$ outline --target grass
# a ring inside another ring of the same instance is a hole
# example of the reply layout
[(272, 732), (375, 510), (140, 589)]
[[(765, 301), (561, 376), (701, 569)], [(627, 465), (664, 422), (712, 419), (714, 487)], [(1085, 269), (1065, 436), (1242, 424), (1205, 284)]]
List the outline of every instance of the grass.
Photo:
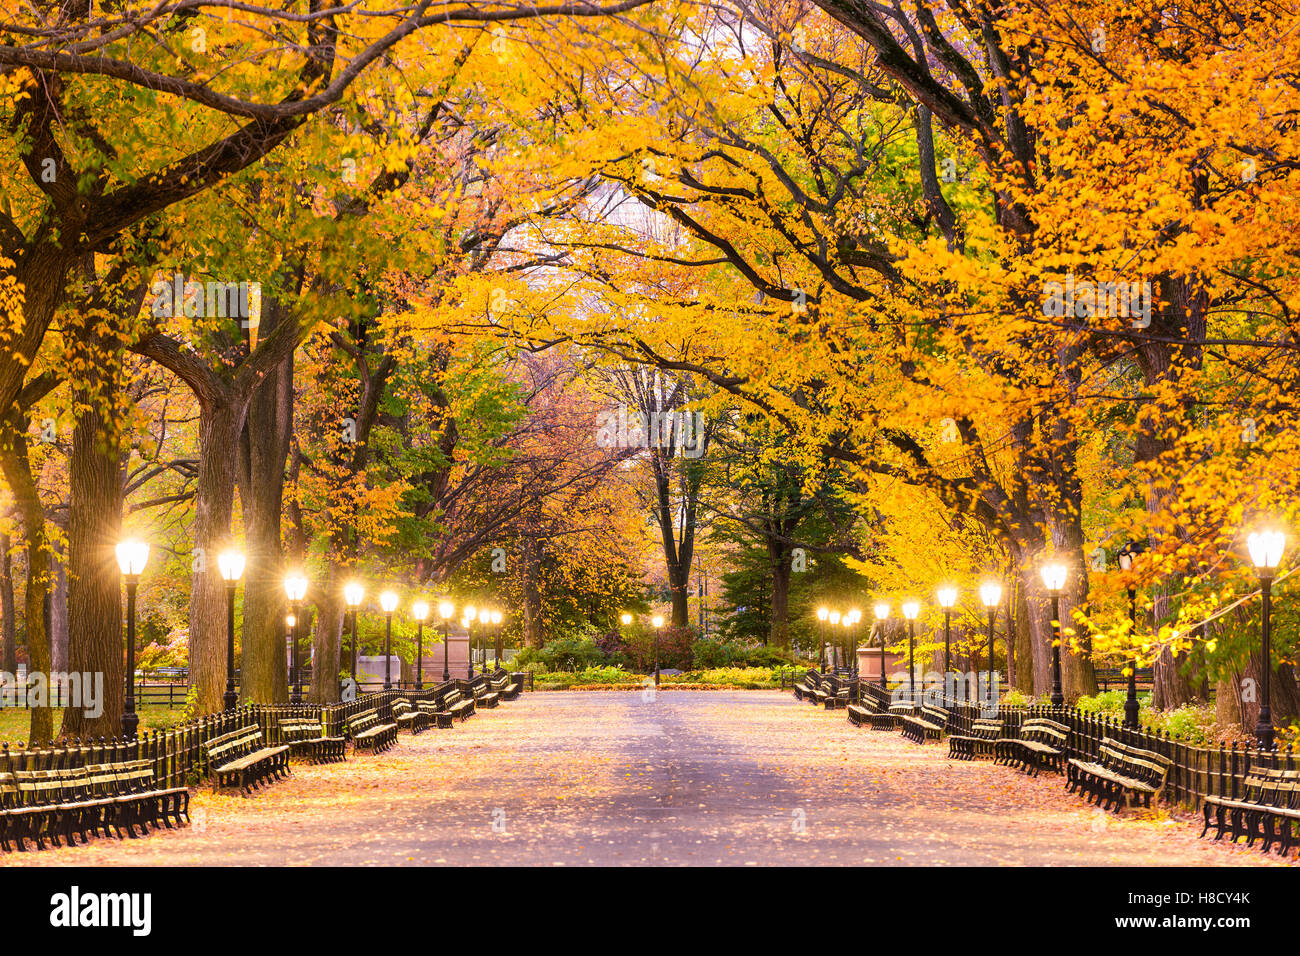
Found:
[[(24, 708), (8, 707), (0, 709), (0, 744), (6, 743), (12, 746), (28, 740), (30, 725), (30, 712)], [(164, 730), (183, 722), (185, 718), (183, 708), (150, 707), (139, 711), (140, 718), (139, 731)], [(54, 716), (54, 725), (56, 738), (61, 725), (63, 714), (62, 710), (56, 710)]]

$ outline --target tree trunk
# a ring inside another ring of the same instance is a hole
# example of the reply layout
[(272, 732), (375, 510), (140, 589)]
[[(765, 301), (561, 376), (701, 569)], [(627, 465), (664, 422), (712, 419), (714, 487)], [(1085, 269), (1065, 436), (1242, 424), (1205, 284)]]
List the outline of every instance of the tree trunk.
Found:
[(230, 546), (230, 528), (244, 405), (239, 403), (213, 402), (200, 405), (198, 476), (195, 493), (194, 544), (189, 622), (190, 666), (190, 683), (197, 693), (197, 710), (201, 715), (222, 710), (226, 678), (226, 656), (227, 634), (225, 586), (219, 572), (217, 557), (222, 550)]
[[(257, 386), (251, 398), (242, 435), (240, 499), (245, 535), (246, 562), (240, 668), (240, 690), (242, 701), (286, 702), (288, 674), (283, 649), (286, 600), (282, 583), (285, 572), (281, 533), (285, 477), (292, 427), (294, 361), (292, 353)], [(269, 334), (285, 316), (283, 307), (263, 300), (262, 334)]]
[(341, 645), (346, 609), (342, 593), (348, 570), (336, 561), (331, 561), (325, 587), (315, 602), (317, 611), (313, 635), (314, 658), (309, 702), (320, 704), (335, 702), (339, 699), (339, 675), (341, 667)]
[(120, 439), (115, 423), (103, 413), (103, 399), (81, 394), (85, 407), (74, 428), (70, 467), (69, 551), (70, 555), (69, 609), (70, 627), (70, 671), (104, 674), (104, 707), (98, 718), (85, 714), (83, 708), (68, 708), (64, 715), (64, 733), (84, 738), (118, 734), (124, 705), (125, 666), (122, 621), (121, 581), (114, 548), (120, 536), (123, 499)]
[(69, 668), (69, 580), (66, 561), (68, 556), (62, 553), (57, 543), (53, 543), (53, 556), (51, 572), (50, 621), (51, 667), (54, 672), (66, 672)]
[(771, 576), (770, 642), (785, 649), (789, 644), (788, 606), (790, 583), (792, 571), (790, 561), (791, 547), (768, 540), (768, 554), (772, 557)]
[[(23, 523), (27, 558), (27, 584), (25, 598), (25, 628), (29, 675), (39, 672), (48, 677), (51, 661), (50, 648), (44, 613), (46, 597), (50, 586), (51, 555), (45, 528), (45, 514), (31, 469), (25, 432), (7, 422), (0, 430), (0, 464)], [(49, 707), (32, 707), (30, 711), (29, 743), (42, 743), (53, 739), (53, 709)], [(24, 420), (20, 429), (27, 428)]]
[(539, 586), (539, 542), (531, 536), (527, 536), (522, 540), (523, 558), (521, 565), (521, 581), (523, 612), (523, 640), (526, 647), (541, 648), (544, 642), (541, 625), (541, 604)]
[(1013, 579), (1009, 608), (1013, 613), (1009, 619), (1008, 626), (1013, 636), (1016, 661), (1014, 687), (1023, 693), (1034, 696), (1034, 671), (1033, 636), (1029, 623), (1029, 611), (1023, 582)]
[[(1238, 724), (1247, 732), (1253, 731), (1258, 721), (1262, 701), (1261, 668), (1261, 653), (1257, 649), (1249, 655), (1244, 671), (1237, 671), (1231, 679), (1223, 679), (1217, 684), (1216, 715), (1225, 724)], [(1294, 722), (1300, 711), (1300, 689), (1297, 684), (1295, 672), (1291, 664), (1282, 662), (1270, 676), (1270, 698), (1272, 722), (1275, 727), (1284, 727)], [(1253, 693), (1244, 693), (1248, 685)]]
[(0, 534), (0, 669), (11, 675), (17, 674), (17, 646), (16, 607), (11, 549), (12, 543), (10, 535), (6, 532)]

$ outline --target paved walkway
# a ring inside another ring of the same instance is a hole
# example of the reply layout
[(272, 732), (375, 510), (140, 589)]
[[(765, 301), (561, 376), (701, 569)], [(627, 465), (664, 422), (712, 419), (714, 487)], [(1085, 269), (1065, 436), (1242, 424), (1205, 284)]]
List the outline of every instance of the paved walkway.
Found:
[(1277, 856), (1200, 840), (1190, 817), (1159, 812), (1118, 819), (1066, 794), (1059, 777), (1032, 778), (986, 761), (948, 761), (945, 747), (912, 745), (897, 734), (851, 728), (842, 711), (831, 713), (795, 702), (787, 693), (668, 691), (649, 701), (639, 692), (537, 692), (446, 730), (407, 737), (387, 754), (318, 766), (295, 765), (293, 775), (249, 798), (200, 792), (193, 802), (195, 826), (134, 841), (95, 839), (87, 846), (36, 854), (0, 854), (0, 864), (158, 865), (285, 864), (799, 864), (1246, 864), (1277, 863)]

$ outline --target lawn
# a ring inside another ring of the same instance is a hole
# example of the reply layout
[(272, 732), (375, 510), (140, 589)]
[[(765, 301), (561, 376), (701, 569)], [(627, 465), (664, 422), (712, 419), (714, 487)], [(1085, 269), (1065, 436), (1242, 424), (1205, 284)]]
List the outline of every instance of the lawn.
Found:
[[(6, 743), (11, 746), (27, 741), (30, 724), (30, 712), (23, 708), (8, 707), (0, 709), (0, 744)], [(180, 723), (184, 720), (183, 708), (149, 707), (140, 712), (139, 730), (143, 732), (147, 730), (162, 730)], [(54, 721), (56, 736), (62, 721), (62, 710), (55, 712)]]

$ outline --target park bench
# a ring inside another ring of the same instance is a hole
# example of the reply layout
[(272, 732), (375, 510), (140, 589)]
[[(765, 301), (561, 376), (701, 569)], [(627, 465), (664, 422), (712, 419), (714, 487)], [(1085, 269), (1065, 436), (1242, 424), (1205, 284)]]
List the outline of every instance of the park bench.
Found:
[(814, 691), (818, 688), (822, 676), (814, 669), (809, 669), (800, 681), (793, 685), (793, 696), (798, 700), (814, 700)]
[(346, 738), (341, 736), (331, 737), (325, 735), (319, 718), (303, 717), (290, 717), (279, 721), (282, 740), (289, 746), (291, 756), (305, 755), (314, 763), (330, 761), (342, 761), (346, 759)]
[(516, 681), (504, 670), (498, 670), (489, 680), (490, 687), (498, 696), (502, 700), (514, 700), (519, 696), (522, 690), (521, 685)]
[(133, 839), (139, 826), (141, 836), (148, 834), (148, 825), (172, 827), (173, 818), (177, 825), (188, 819), (189, 792), (187, 788), (160, 788), (155, 785), (152, 763), (144, 759), (82, 767), (0, 774), (0, 844), (6, 852), (14, 841), (20, 851), (26, 850), (26, 840), (34, 840), (38, 849), (44, 849), (47, 838), (55, 845), (75, 845), (77, 836), (87, 843), (89, 835), (100, 831), (109, 836), (110, 826), (121, 839), (124, 827)]
[(240, 789), (245, 793), (271, 779), (277, 779), (289, 773), (288, 761), (290, 750), (288, 745), (265, 746), (260, 728), (256, 725), (250, 725), (208, 740), (204, 745), (209, 770), (214, 782), (214, 790), (218, 789), (224, 782), (238, 780)]
[(470, 688), (478, 707), (487, 708), (495, 708), (499, 702), (499, 696), (490, 688), (487, 678), (480, 674), (470, 682)]
[(978, 756), (993, 756), (995, 742), (1004, 736), (1004, 725), (1002, 720), (997, 718), (977, 718), (973, 722), (970, 734), (949, 736), (949, 757), (955, 759), (973, 759)]
[(1035, 776), (1045, 767), (1059, 772), (1062, 768), (1069, 729), (1068, 725), (1046, 718), (1030, 718), (1022, 723), (1016, 737), (1002, 737), (994, 742), (994, 763), (1004, 763), (1017, 766)]
[(476, 712), (476, 703), (475, 698), (465, 696), (459, 687), (454, 686), (442, 692), (437, 698), (439, 709), (450, 713), (463, 721)]
[[(1216, 842), (1230, 828), (1233, 842), (1247, 835), (1247, 845), (1252, 847), (1257, 836), (1263, 835), (1263, 850), (1266, 854), (1274, 842), (1279, 842), (1278, 853), (1285, 856), (1296, 842), (1292, 824), (1300, 820), (1300, 770), (1254, 769), (1245, 776), (1243, 796), (1239, 799), (1212, 795), (1204, 798), (1203, 808), (1205, 823), (1201, 836), (1205, 835), (1212, 824), (1216, 826)], [(1275, 830), (1275, 820), (1281, 829)]]
[(443, 710), (439, 701), (433, 700), (431, 701), (418, 701), (416, 705), (418, 710), (428, 717), (429, 725), (438, 729), (446, 729), (453, 726), (455, 716), (449, 711)]
[(412, 705), (408, 699), (396, 699), (391, 706), (392, 718), (400, 730), (409, 730), (413, 735), (420, 733), (429, 726), (430, 720), (428, 715)]
[(902, 716), (902, 736), (917, 743), (923, 743), (927, 739), (939, 740), (948, 727), (949, 711), (943, 708), (927, 706), (923, 706), (917, 714)]
[(374, 755), (383, 750), (385, 751), (395, 744), (397, 739), (398, 725), (394, 722), (382, 720), (377, 709), (371, 709), (354, 716), (348, 722), (348, 732), (353, 740), (357, 751), (368, 746)]
[(851, 690), (849, 683), (834, 677), (825, 677), (822, 681), (818, 690), (814, 692), (814, 699), (828, 709), (845, 708), (849, 704)]
[(857, 727), (866, 726), (879, 730), (892, 730), (897, 729), (899, 722), (899, 716), (881, 707), (880, 703), (873, 697), (867, 694), (861, 694), (858, 702), (848, 704), (846, 710), (849, 721)]
[(1149, 808), (1153, 796), (1157, 796), (1163, 788), (1172, 763), (1171, 759), (1158, 753), (1129, 746), (1110, 738), (1102, 738), (1097, 762), (1070, 758), (1067, 765), (1068, 780), (1067, 785), (1071, 792), (1081, 790), (1095, 803), (1106, 809), (1128, 807), (1132, 797), (1137, 796)]

